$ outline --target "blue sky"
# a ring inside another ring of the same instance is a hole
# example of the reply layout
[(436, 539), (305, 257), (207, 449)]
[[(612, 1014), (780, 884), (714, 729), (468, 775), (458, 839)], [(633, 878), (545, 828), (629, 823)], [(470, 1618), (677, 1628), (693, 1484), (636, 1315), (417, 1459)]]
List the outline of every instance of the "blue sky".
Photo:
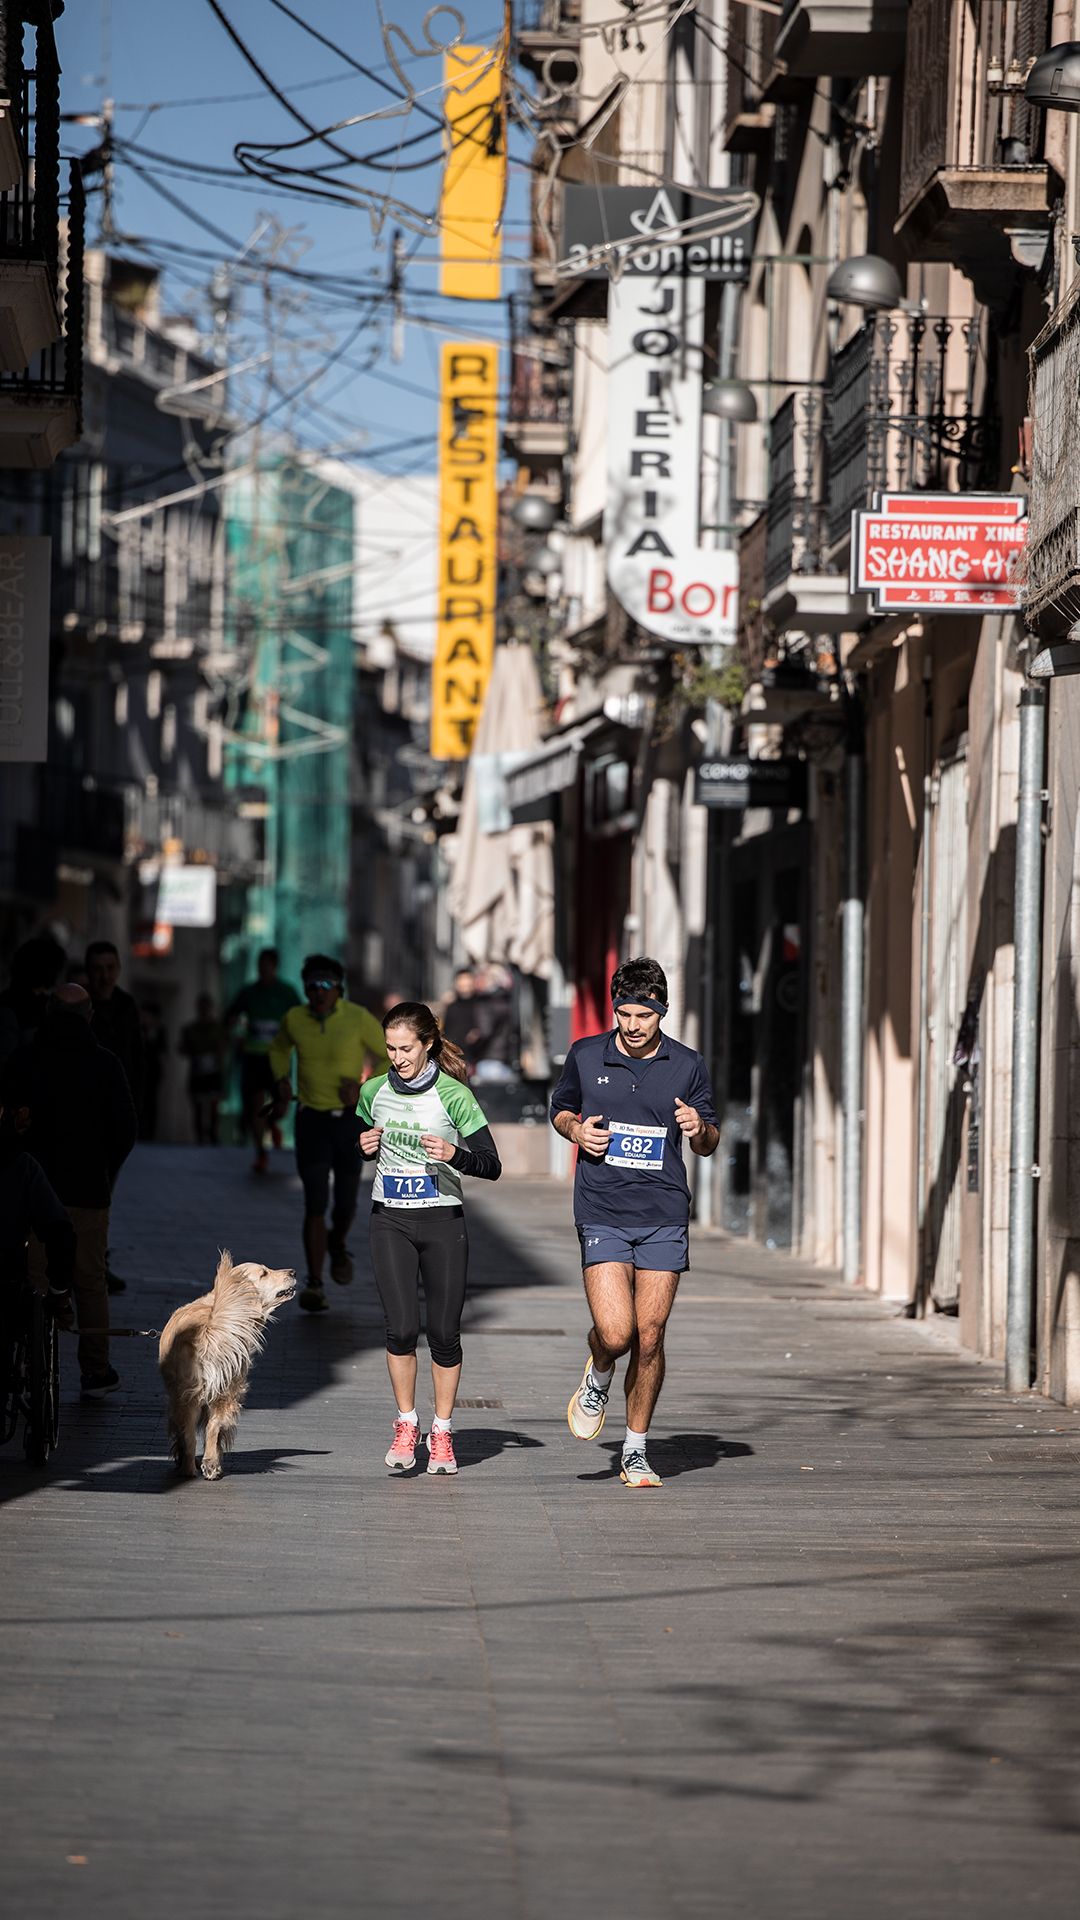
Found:
[[(405, 230), (405, 326), (401, 360), (393, 360), (390, 303), (380, 292), (389, 277), (392, 216), (377, 239), (367, 212), (239, 175), (234, 147), (306, 140), (304, 130), (266, 89), (206, 0), (70, 0), (57, 26), (64, 113), (96, 113), (107, 96), (116, 103), (115, 250), (130, 252), (129, 235), (165, 268), (165, 305), (209, 323), (206, 289), (217, 262), (237, 257), (266, 216), (291, 232), (283, 239), (266, 226), (256, 244), (299, 272), (273, 276), (275, 355), (246, 374), (251, 405), (270, 372), (276, 395), (311, 382), (281, 415), (304, 440), (400, 472), (434, 467), (438, 349), (444, 337), (505, 334), (504, 304), (451, 301), (437, 297), (437, 241)], [(381, 168), (349, 168), (342, 177), (430, 213), (437, 207), (441, 165), (441, 139), (423, 109), (438, 110), (441, 57), (422, 57), (425, 5), (418, 0), (382, 0), (399, 66), (420, 96), (401, 114), (398, 81), (384, 42), (376, 0), (288, 0), (292, 10), (334, 45), (320, 45), (271, 0), (219, 0), (221, 10), (271, 80), (318, 129), (356, 115), (382, 115), (337, 136), (350, 153), (380, 156)], [(232, 362), (267, 353), (267, 315), (251, 272), (234, 277), (240, 294), (229, 351)], [(512, 173), (504, 245), (508, 256), (525, 254), (525, 174)], [(462, 4), (468, 41), (490, 45), (498, 35), (502, 10), (497, 0)], [(99, 142), (97, 129), (64, 127), (65, 152), (81, 154)], [(282, 156), (293, 165), (336, 156), (313, 144)], [(88, 237), (97, 240), (103, 211), (100, 193), (89, 200)], [(238, 173), (232, 182), (195, 172), (200, 166)], [(446, 9), (433, 25), (444, 39), (453, 28)], [(518, 282), (520, 267), (504, 271), (504, 295)], [(298, 276), (336, 276), (330, 287)], [(369, 69), (371, 78), (349, 66), (349, 57)]]

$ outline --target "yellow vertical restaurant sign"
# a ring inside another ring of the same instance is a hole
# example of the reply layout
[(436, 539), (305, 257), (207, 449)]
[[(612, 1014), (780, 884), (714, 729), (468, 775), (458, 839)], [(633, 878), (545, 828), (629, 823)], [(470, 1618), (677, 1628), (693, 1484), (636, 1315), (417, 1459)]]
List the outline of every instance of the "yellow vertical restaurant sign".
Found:
[(506, 188), (507, 159), (503, 101), (503, 67), (501, 55), (496, 49), (459, 46), (447, 51), (444, 66), (447, 152), (440, 205), (440, 290), (443, 295), (476, 300), (498, 300), (500, 293), (501, 222)]
[(444, 343), (441, 354), (440, 451), (439, 605), (432, 687), (431, 753), (434, 759), (464, 759), (470, 754), (491, 670), (494, 649), (497, 564), (498, 348), (494, 342)]

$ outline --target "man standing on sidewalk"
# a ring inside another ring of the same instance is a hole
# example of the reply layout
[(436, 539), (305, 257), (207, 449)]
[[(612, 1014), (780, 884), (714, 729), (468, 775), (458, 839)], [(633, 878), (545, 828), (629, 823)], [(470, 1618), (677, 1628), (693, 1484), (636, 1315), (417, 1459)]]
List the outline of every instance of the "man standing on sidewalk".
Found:
[(712, 1089), (703, 1056), (660, 1032), (668, 1004), (667, 978), (657, 961), (643, 957), (625, 962), (612, 976), (611, 994), (616, 1024), (613, 1031), (573, 1043), (551, 1100), (550, 1115), (557, 1132), (578, 1147), (573, 1212), (581, 1246), (585, 1291), (593, 1322), (589, 1337), (591, 1359), (567, 1409), (573, 1435), (590, 1440), (601, 1432), (617, 1358), (630, 1353), (625, 1382), (627, 1422), (621, 1461), (621, 1480), (629, 1487), (662, 1485), (645, 1454), (648, 1430), (664, 1378), (664, 1336), (681, 1272), (687, 1268), (690, 1194), (682, 1150), (684, 1140), (700, 1157), (713, 1154), (719, 1142)]
[(0, 1100), (6, 1108), (28, 1110), (29, 1128), (23, 1137), (26, 1150), (38, 1161), (72, 1221), (76, 1239), (73, 1285), (80, 1334), (78, 1352), (84, 1398), (102, 1398), (121, 1384), (109, 1361), (106, 1255), (111, 1197), (117, 1174), (135, 1142), (138, 1119), (125, 1076), (117, 1057), (97, 1040), (91, 1028), (92, 1002), (82, 988), (68, 983), (51, 994), (47, 1014), (35, 1038), (11, 1056), (3, 1071)]
[[(292, 1052), (296, 1050), (298, 1108), (295, 1131), (296, 1161), (306, 1196), (303, 1235), (308, 1281), (299, 1296), (300, 1307), (312, 1313), (328, 1309), (323, 1283), (323, 1266), (329, 1250), (331, 1278), (339, 1285), (348, 1285), (354, 1273), (345, 1241), (355, 1214), (361, 1171), (355, 1114), (360, 1085), (373, 1072), (385, 1072), (388, 1063), (382, 1027), (373, 1014), (344, 998), (344, 969), (339, 961), (317, 953), (306, 958), (301, 976), (307, 1004), (293, 1007), (284, 1017), (269, 1053), (280, 1113), (284, 1113), (292, 1096), (290, 1069)], [(334, 1183), (333, 1211), (328, 1235), (326, 1219), (331, 1175)]]
[[(296, 989), (278, 977), (279, 957), (277, 948), (267, 947), (257, 957), (257, 978), (243, 987), (228, 1008), (226, 1018), (230, 1027), (244, 1020), (241, 1061), (243, 1114), (251, 1130), (255, 1153), (253, 1172), (266, 1173), (269, 1164), (266, 1143), (268, 1121), (265, 1110), (274, 1097), (274, 1076), (270, 1063), (270, 1050), (283, 1018), (303, 1001)], [(274, 1147), (281, 1148), (281, 1133), (275, 1123), (271, 1131)]]

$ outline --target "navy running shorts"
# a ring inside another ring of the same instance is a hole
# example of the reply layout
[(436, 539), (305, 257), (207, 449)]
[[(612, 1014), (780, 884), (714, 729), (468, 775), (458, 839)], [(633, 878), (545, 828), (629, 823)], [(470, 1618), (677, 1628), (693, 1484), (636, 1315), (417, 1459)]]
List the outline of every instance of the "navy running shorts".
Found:
[(689, 1268), (688, 1226), (664, 1225), (640, 1229), (578, 1224), (577, 1228), (581, 1249), (583, 1268), (603, 1263), (620, 1263), (639, 1269), (680, 1273)]

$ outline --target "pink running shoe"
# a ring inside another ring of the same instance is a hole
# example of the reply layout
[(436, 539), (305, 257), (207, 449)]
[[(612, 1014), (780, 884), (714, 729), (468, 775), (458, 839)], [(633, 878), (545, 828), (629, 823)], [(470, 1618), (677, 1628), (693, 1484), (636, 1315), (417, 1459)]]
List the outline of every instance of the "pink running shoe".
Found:
[(452, 1433), (448, 1430), (432, 1429), (428, 1436), (428, 1445), (429, 1457), (426, 1472), (430, 1474), (440, 1474), (457, 1475), (458, 1467), (453, 1447)]
[(416, 1451), (419, 1440), (419, 1422), (398, 1417), (394, 1420), (392, 1445), (385, 1456), (385, 1465), (394, 1473), (406, 1473), (416, 1466)]

